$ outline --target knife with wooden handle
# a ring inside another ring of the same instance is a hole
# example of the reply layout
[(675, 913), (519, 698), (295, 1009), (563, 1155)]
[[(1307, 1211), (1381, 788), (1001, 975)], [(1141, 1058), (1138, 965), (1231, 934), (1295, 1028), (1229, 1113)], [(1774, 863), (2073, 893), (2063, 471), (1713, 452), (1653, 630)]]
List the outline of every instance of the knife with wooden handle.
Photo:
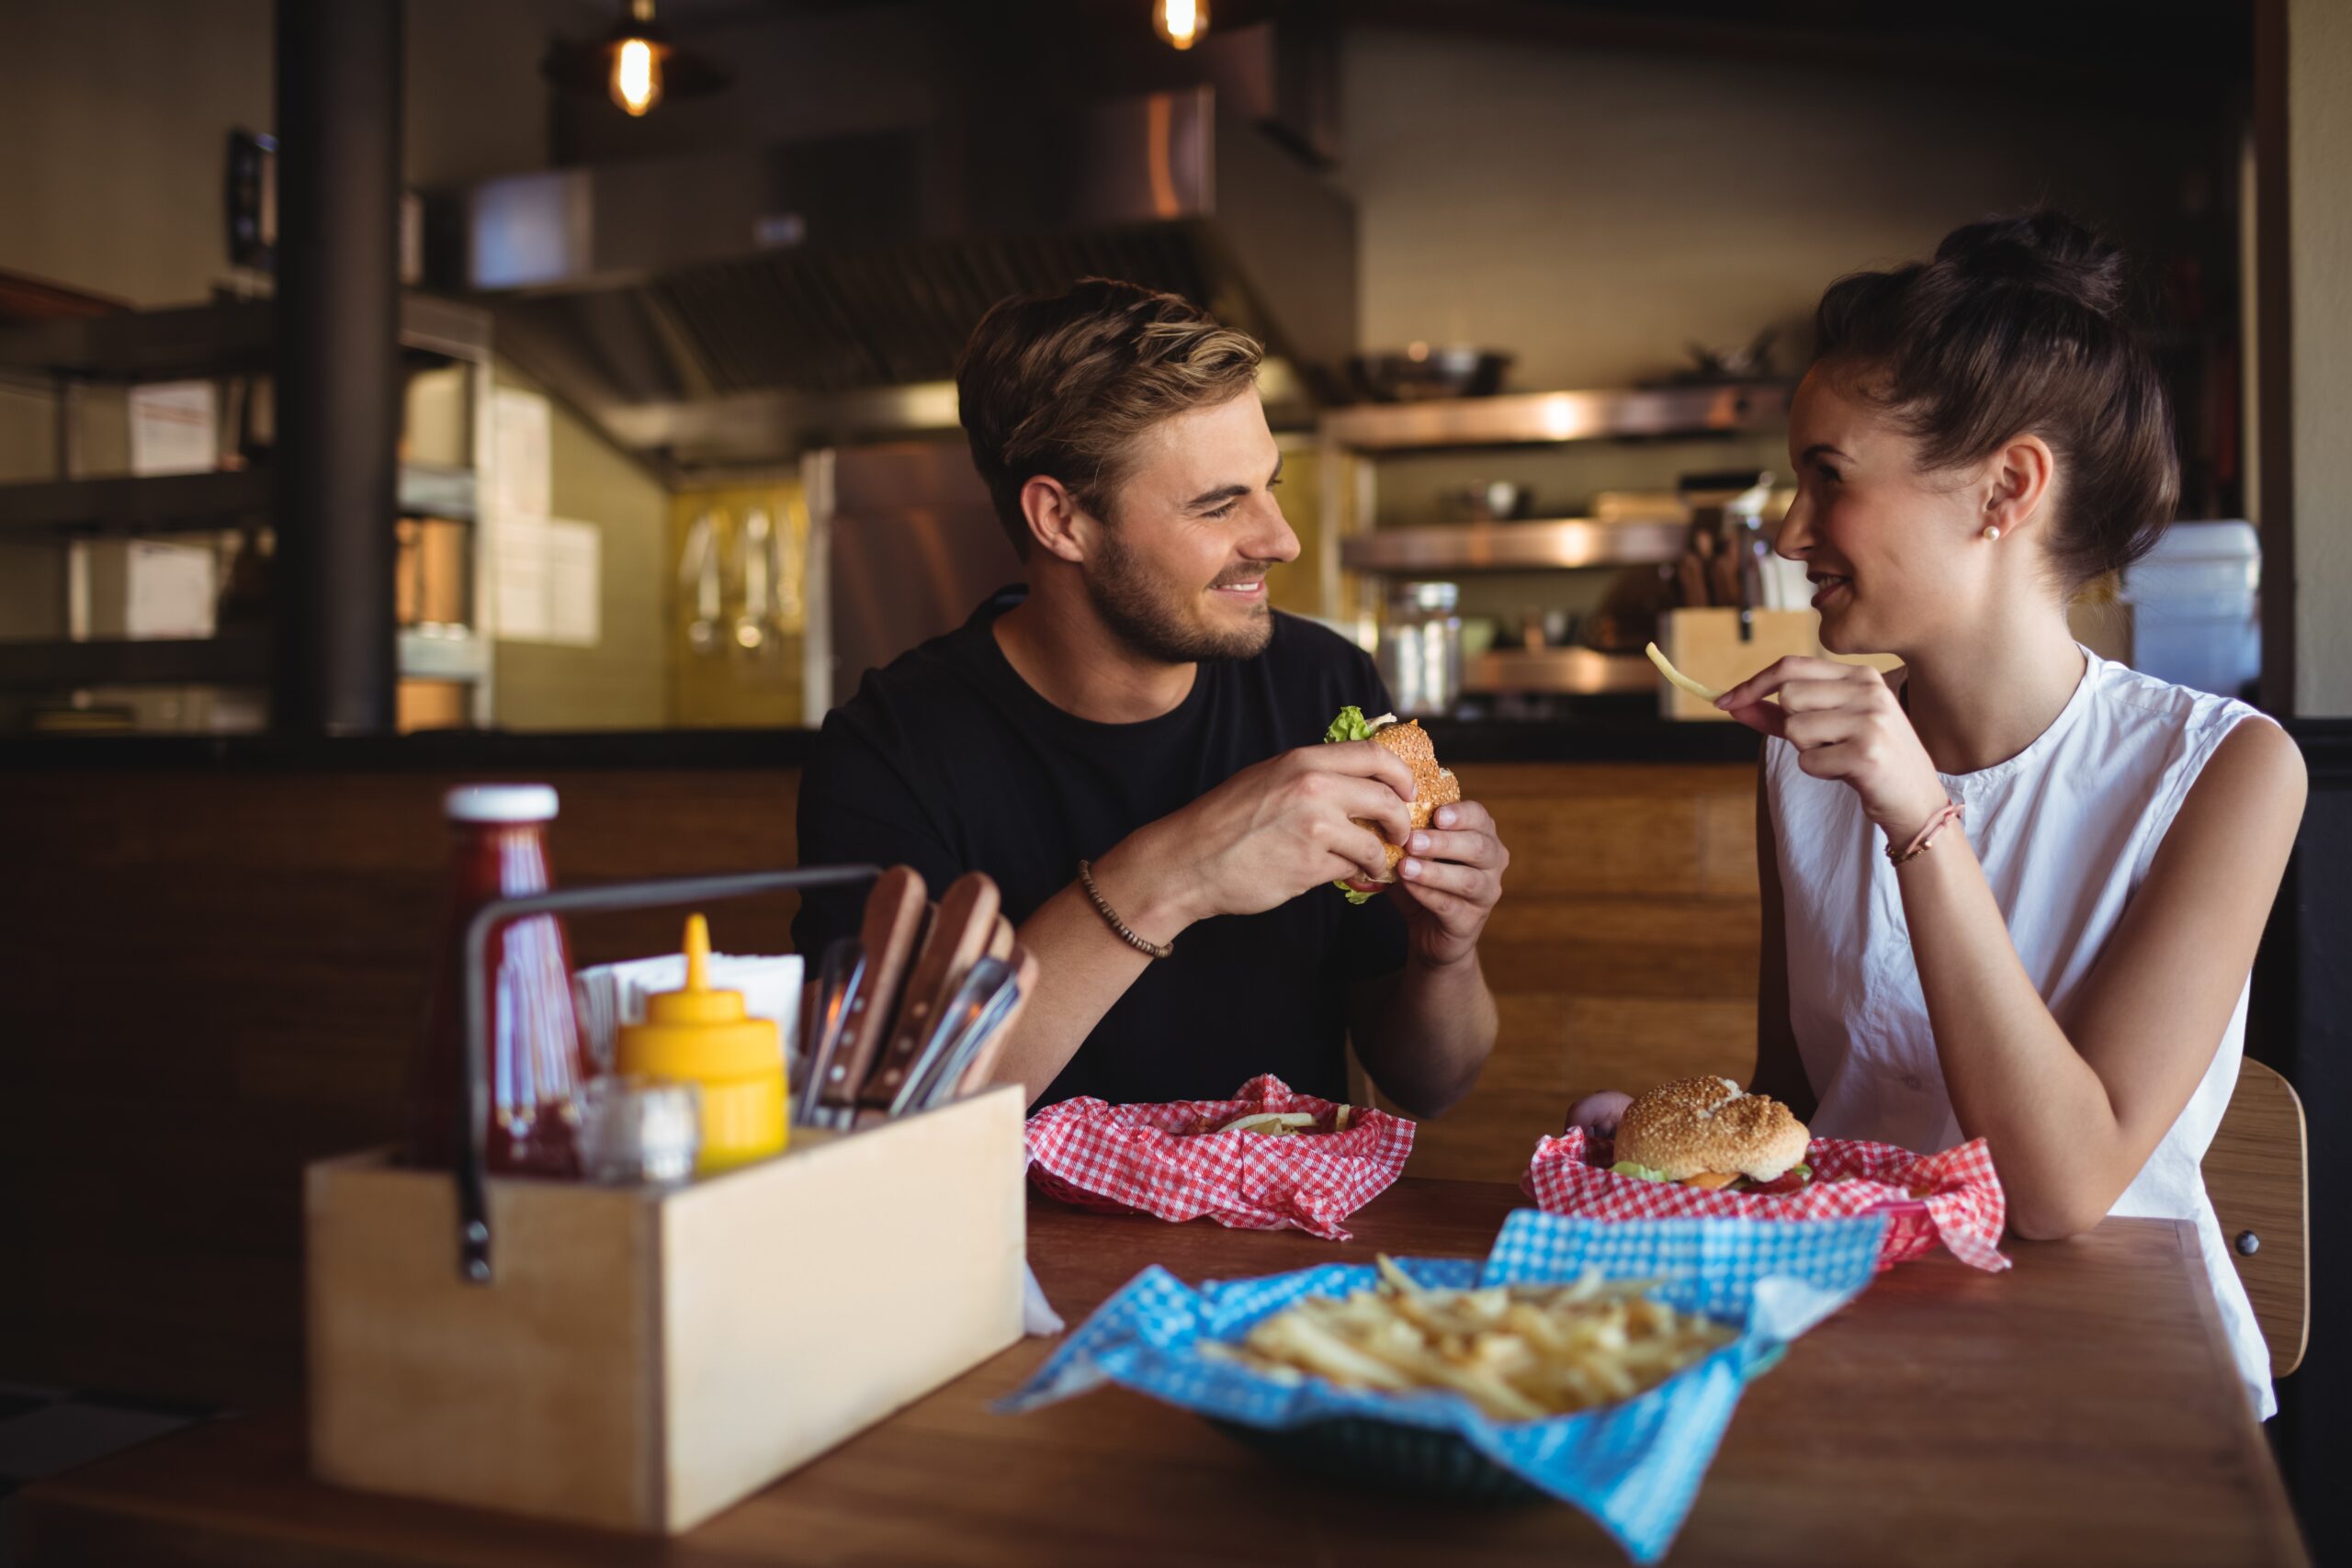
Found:
[(967, 1065), (954, 1091), (955, 1099), (970, 1095), (989, 1087), (994, 1067), (1036, 986), (1039, 969), (1035, 954), (1016, 942), (1009, 961), (1014, 965), (1016, 990), (1009, 1008), (990, 1029)]
[(821, 953), (804, 954), (796, 1047), (787, 1066), (790, 1103), (797, 1110), (808, 1102), (805, 1091), (813, 1069), (820, 1021), (820, 1005), (823, 987)]
[(809, 1047), (798, 1079), (787, 1079), (797, 1122), (820, 1125), (831, 1114), (820, 1108), (818, 1091), (838, 1038), (847, 1005), (859, 987), (865, 972), (865, 953), (857, 937), (836, 938), (824, 948), (816, 976), (804, 983), (814, 994)]
[(860, 935), (866, 964), (863, 979), (848, 1006), (819, 1089), (819, 1104), (838, 1114), (832, 1120), (845, 1124), (890, 1029), (906, 974), (920, 943), (929, 906), (922, 875), (910, 867), (898, 866), (883, 873), (869, 894)]
[(892, 1023), (888, 1043), (857, 1098), (859, 1104), (884, 1111), (893, 1103), (933, 1032), (939, 1010), (945, 1006), (973, 964), (984, 955), (999, 914), (1000, 896), (996, 884), (982, 873), (971, 872), (957, 878), (943, 895), (928, 935), (903, 989), (903, 1004)]
[(968, 1059), (1009, 1005), (1016, 991), (1013, 968), (1003, 960), (983, 955), (971, 965), (947, 1004), (936, 1015), (933, 1030), (887, 1111), (893, 1118), (925, 1109), (950, 1098)]

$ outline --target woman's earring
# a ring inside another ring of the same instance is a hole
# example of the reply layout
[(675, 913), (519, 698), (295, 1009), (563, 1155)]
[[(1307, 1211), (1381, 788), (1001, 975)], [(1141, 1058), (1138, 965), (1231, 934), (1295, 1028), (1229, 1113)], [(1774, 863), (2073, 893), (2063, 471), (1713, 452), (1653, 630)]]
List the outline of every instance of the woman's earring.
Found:
[(1983, 534), (1983, 537), (1988, 542), (1997, 541), (2000, 536), (2000, 530), (1997, 525), (1987, 525)]

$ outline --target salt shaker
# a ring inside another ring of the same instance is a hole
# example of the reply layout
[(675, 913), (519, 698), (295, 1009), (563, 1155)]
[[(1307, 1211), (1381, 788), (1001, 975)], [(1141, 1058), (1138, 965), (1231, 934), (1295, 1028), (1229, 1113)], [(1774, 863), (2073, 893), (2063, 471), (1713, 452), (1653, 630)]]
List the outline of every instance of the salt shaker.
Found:
[(644, 1076), (624, 1074), (601, 1077), (587, 1084), (582, 1102), (581, 1151), (585, 1177), (595, 1182), (616, 1185), (658, 1184), (684, 1181), (693, 1174), (700, 1145), (700, 1094), (695, 1084), (660, 1081)]

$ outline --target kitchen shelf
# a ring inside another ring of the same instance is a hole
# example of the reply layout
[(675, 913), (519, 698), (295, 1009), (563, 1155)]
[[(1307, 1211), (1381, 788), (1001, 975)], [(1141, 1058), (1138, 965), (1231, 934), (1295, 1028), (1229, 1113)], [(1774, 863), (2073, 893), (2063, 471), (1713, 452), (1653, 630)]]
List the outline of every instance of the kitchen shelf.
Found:
[[(1649, 564), (1671, 560), (1682, 551), (1685, 525), (1661, 516), (1614, 524), (1589, 518), (1385, 529), (1374, 527), (1380, 470), (1385, 458), (1419, 453), (1558, 447), (1582, 442), (1690, 439), (1778, 432), (1785, 428), (1794, 387), (1781, 380), (1647, 389), (1573, 390), (1351, 406), (1328, 412), (1318, 423), (1320, 524), (1323, 538), (1339, 546), (1320, 553), (1317, 593), (1323, 615), (1350, 621), (1371, 615), (1376, 592), (1364, 578), (1382, 575), (1560, 570)], [(1545, 688), (1565, 693), (1615, 690), (1595, 676), (1559, 678), (1586, 682)]]
[[(247, 626), (199, 639), (118, 639), (74, 641), (0, 641), (0, 690), (62, 690), (74, 687), (165, 685), (258, 686), (267, 683), (272, 658), (267, 629)], [(487, 680), (491, 661), (486, 643), (471, 635), (446, 636), (409, 628), (400, 632), (397, 643), (398, 673), (404, 678), (475, 682)]]
[(1585, 440), (1685, 437), (1776, 430), (1786, 421), (1792, 389), (1782, 383), (1742, 383), (1719, 386), (1637, 390), (1566, 391), (1353, 406), (1326, 413), (1320, 428), (1325, 440), (1365, 453), (1467, 447), (1554, 445)]
[(266, 469), (251, 468), (165, 475), (84, 478), (0, 486), (0, 532), (58, 530), (137, 536), (187, 532), (217, 532), (232, 525), (240, 516), (268, 512), (272, 502), (272, 477)]
[(264, 628), (243, 628), (200, 639), (57, 641), (0, 641), (0, 687), (15, 689), (58, 689), (99, 685), (193, 685), (256, 686), (266, 682), (270, 660), (268, 636)]
[(1652, 693), (1660, 680), (1654, 667), (1643, 654), (1607, 654), (1585, 648), (1494, 650), (1465, 660), (1464, 691), (1482, 694), (1509, 693), (1583, 695)]
[[(65, 623), (89, 625), (87, 562), (105, 539), (212, 535), (276, 522), (277, 476), (269, 463), (195, 474), (92, 476), (82, 472), (74, 425), (82, 395), (91, 386), (266, 376), (277, 367), (276, 301), (256, 299), (0, 326), (0, 381), (44, 389), (57, 398), (57, 479), (0, 487), (0, 538), (25, 545), (46, 540), (65, 556)], [(492, 451), (492, 318), (482, 309), (413, 291), (399, 296), (395, 337), (406, 374), (426, 367), (460, 367), (468, 410), (469, 465), (399, 464), (394, 514), (470, 524), (470, 600), (490, 603), (493, 564), (483, 512), (492, 494), (484, 472)], [(39, 691), (119, 685), (265, 686), (273, 682), (275, 645), (268, 627), (242, 621), (211, 639), (0, 641), (0, 688)], [(398, 631), (394, 664), (401, 678), (458, 682), (470, 688), (468, 715), (476, 727), (492, 722), (494, 644), (461, 625)]]
[[(87, 478), (0, 486), (0, 532), (66, 531), (120, 536), (221, 531), (242, 516), (267, 513), (273, 505), (273, 476), (266, 467), (184, 474)], [(478, 476), (473, 469), (407, 463), (400, 470), (398, 502), (399, 513), (471, 521), (477, 513)]]
[[(274, 302), (267, 299), (92, 317), (56, 319), (0, 328), (0, 367), (101, 382), (137, 383), (269, 372), (274, 367)], [(446, 359), (487, 365), (491, 355), (492, 320), (485, 310), (425, 295), (403, 293), (397, 337), (404, 350)]]
[(1645, 564), (1676, 560), (1686, 547), (1688, 523), (1658, 521), (1603, 523), (1586, 518), (1537, 521), (1432, 525), (1379, 529), (1343, 539), (1340, 561), (1350, 570), (1393, 573), (1552, 570)]

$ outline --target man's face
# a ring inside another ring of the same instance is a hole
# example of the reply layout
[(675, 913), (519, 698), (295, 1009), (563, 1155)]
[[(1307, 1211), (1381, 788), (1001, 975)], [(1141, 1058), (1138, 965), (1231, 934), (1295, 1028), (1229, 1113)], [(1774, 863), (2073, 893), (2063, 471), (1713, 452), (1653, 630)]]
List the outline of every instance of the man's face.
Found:
[(1273, 630), (1264, 575), (1272, 564), (1295, 559), (1301, 548), (1272, 494), (1283, 464), (1256, 392), (1250, 389), (1225, 402), (1171, 416), (1138, 436), (1126, 479), (1110, 502), (1096, 547), (1081, 566), (1090, 600), (1106, 625), (1138, 655), (1169, 664), (1249, 658), (1264, 649)]

